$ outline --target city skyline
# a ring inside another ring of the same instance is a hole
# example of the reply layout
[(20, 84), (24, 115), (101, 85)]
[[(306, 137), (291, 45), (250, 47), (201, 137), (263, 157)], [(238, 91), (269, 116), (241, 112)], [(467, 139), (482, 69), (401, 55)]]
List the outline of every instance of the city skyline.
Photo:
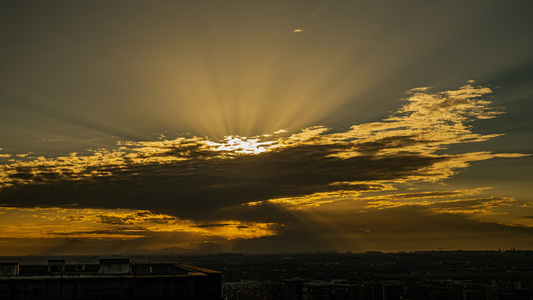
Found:
[(0, 255), (184, 254), (229, 252), (262, 253), (325, 251), (383, 251), (517, 249), (533, 249), (532, 157), (533, 149), (531, 111), (533, 44), (529, 36), (533, 23), (527, 12), (533, 8), (528, 2), (454, 1), (444, 3), (336, 1), (199, 1), (192, 3), (148, 3), (118, 1), (110, 3), (1, 3), (0, 8), (2, 46), (0, 50), (0, 198)]

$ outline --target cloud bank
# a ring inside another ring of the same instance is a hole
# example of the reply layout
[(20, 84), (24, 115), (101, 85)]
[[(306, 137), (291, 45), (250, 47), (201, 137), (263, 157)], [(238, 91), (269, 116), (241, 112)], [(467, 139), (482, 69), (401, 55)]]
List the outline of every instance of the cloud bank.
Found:
[[(487, 141), (500, 135), (474, 133), (471, 122), (495, 117), (502, 112), (483, 97), (492, 90), (470, 83), (458, 89), (432, 93), (430, 88), (419, 88), (409, 91), (402, 107), (382, 121), (355, 125), (342, 132), (319, 126), (311, 127), (294, 134), (279, 129), (276, 133), (253, 137), (228, 136), (223, 142), (198, 137), (151, 141), (122, 141), (113, 149), (90, 150), (90, 154), (73, 153), (64, 157), (35, 157), (5, 153), (3, 157), (13, 157), (8, 164), (0, 166), (0, 204), (6, 208), (13, 207), (19, 209), (41, 208), (131, 210), (127, 217), (107, 214), (92, 218), (92, 222), (109, 226), (105, 229), (129, 228), (128, 234), (138, 238), (147, 238), (159, 234), (136, 221), (145, 213), (166, 216), (149, 222), (165, 225), (165, 221), (189, 222), (187, 228), (214, 229), (233, 227), (242, 231), (247, 227), (264, 228), (258, 234), (242, 235), (234, 233), (242, 242), (238, 247), (246, 248), (265, 239), (282, 239), (292, 232), (315, 238), (322, 235), (331, 237), (349, 233), (363, 236), (376, 231), (375, 225), (390, 233), (394, 225), (380, 222), (384, 215), (393, 214), (402, 222), (405, 215), (416, 214), (418, 225), (431, 215), (440, 213), (446, 224), (455, 218), (476, 230), (486, 225), (511, 230), (504, 225), (471, 219), (472, 214), (487, 216), (494, 212), (493, 208), (517, 204), (513, 199), (495, 198), (467, 198), (485, 190), (476, 188), (451, 191), (399, 192), (400, 186), (440, 182), (449, 178), (475, 161), (527, 156), (519, 153), (494, 153), (482, 150), (457, 154), (446, 153), (452, 145)], [(343, 205), (351, 214), (369, 222), (348, 222), (335, 228), (329, 218), (338, 214), (328, 208)], [(327, 232), (322, 234), (307, 222), (294, 220), (314, 220), (319, 212), (328, 216), (329, 223), (323, 222)], [(405, 233), (414, 234), (418, 230), (403, 223)], [(227, 244), (230, 235), (221, 235), (221, 229), (218, 233)], [(327, 245), (340, 244), (345, 238), (332, 241)], [(91, 234), (103, 234), (101, 228)], [(83, 231), (83, 236), (90, 235), (90, 231)], [(185, 231), (176, 227), (174, 233)], [(520, 228), (529, 232), (529, 227)]]

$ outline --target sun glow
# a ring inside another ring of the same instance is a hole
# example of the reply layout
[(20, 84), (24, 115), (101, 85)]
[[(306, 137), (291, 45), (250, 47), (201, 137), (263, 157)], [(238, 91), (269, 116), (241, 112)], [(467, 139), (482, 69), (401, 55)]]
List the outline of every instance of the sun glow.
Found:
[(236, 153), (249, 154), (257, 154), (265, 152), (280, 146), (276, 144), (276, 141), (265, 141), (261, 142), (258, 138), (250, 138), (238, 136), (226, 136), (223, 143), (219, 143), (208, 141), (206, 141), (206, 144), (216, 147), (212, 150), (219, 151), (227, 151)]

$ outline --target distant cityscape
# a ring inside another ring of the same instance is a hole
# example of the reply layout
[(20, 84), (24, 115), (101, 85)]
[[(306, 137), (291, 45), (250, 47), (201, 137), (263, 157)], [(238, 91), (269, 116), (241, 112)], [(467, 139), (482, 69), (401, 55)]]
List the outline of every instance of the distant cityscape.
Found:
[[(408, 300), (533, 300), (533, 251), (511, 249), (494, 251), (424, 251), (389, 253), (376, 252), (354, 253), (342, 253), (330, 252), (262, 255), (249, 255), (237, 253), (221, 253), (214, 255), (182, 256), (132, 256), (127, 258), (119, 256), (105, 258), (89, 256), (37, 257), (0, 257), (0, 299), (90, 299), (81, 297), (75, 298), (64, 296), (41, 298), (19, 298), (8, 293), (8, 283), (13, 283), (17, 276), (7, 276), (15, 262), (21, 266), (17, 272), (19, 276), (28, 275), (29, 269), (40, 270), (42, 276), (53, 273), (50, 278), (66, 278), (66, 274), (75, 275), (77, 266), (103, 280), (102, 273), (111, 272), (110, 263), (131, 263), (131, 268), (122, 267), (122, 293), (109, 298), (103, 294), (93, 293), (93, 299), (150, 299), (147, 294), (141, 298), (132, 293), (135, 289), (134, 278), (142, 276), (151, 280), (154, 293), (152, 299), (182, 299), (175, 294), (161, 294), (160, 290), (165, 285), (161, 278), (171, 278), (167, 290), (178, 282), (182, 282), (187, 274), (187, 284), (181, 284), (183, 293), (187, 290), (184, 286), (194, 286), (193, 280), (211, 272), (211, 280), (197, 285), (210, 287), (212, 294), (198, 295), (204, 288), (197, 289), (186, 299), (261, 300), (297, 300), (320, 299), (343, 300), (386, 300), (399, 299)], [(59, 261), (59, 267), (49, 267)], [(58, 276), (64, 270), (65, 276)], [(62, 264), (68, 265), (62, 270)]]

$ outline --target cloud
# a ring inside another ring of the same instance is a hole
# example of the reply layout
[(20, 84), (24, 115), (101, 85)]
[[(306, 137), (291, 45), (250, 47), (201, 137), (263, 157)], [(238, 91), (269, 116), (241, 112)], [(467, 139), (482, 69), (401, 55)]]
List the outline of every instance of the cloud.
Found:
[[(202, 225), (197, 225), (192, 227), (199, 227), (203, 228), (212, 227), (224, 227), (232, 225), (230, 224), (206, 224)], [(244, 226), (239, 226), (239, 228), (247, 228)]]
[[(432, 199), (432, 202), (415, 202), (401, 206), (376, 208), (367, 206), (369, 200), (332, 202), (317, 206), (307, 206), (297, 210), (290, 210), (283, 204), (271, 203), (255, 206), (236, 206), (231, 215), (257, 221), (262, 218), (277, 223), (232, 222), (208, 223), (185, 223), (181, 220), (167, 216), (177, 222), (178, 227), (168, 223), (162, 226), (148, 220), (154, 218), (154, 214), (146, 211), (126, 212), (107, 210), (85, 210), (65, 209), (61, 214), (70, 217), (74, 213), (86, 216), (84, 220), (106, 225), (101, 228), (68, 222), (61, 227), (48, 226), (49, 235), (32, 237), (38, 243), (43, 243), (41, 250), (45, 253), (65, 252), (94, 254), (126, 251), (130, 253), (207, 253), (231, 251), (254, 253), (317, 251), (328, 250), (349, 251), (383, 250), (381, 251), (448, 249), (491, 249), (515, 247), (531, 248), (532, 227), (513, 224), (507, 224), (471, 218), (469, 210), (481, 208), (490, 209), (514, 203), (513, 199), (481, 198), (456, 201), (446, 200), (446, 196), (475, 194), (477, 192), (459, 190), (448, 193), (435, 192), (431, 193), (399, 194), (397, 199)], [(26, 245), (26, 234), (20, 234), (21, 227), (6, 224), (3, 233), (18, 229), (20, 233), (9, 238), (3, 235), (0, 239), (11, 245), (1, 251)], [(52, 224), (58, 213), (56, 209), (11, 209), (9, 213), (23, 213), (27, 210), (50, 216)], [(94, 242), (93, 248), (81, 249), (79, 245), (89, 245)]]
[[(459, 214), (489, 214), (495, 208), (514, 204), (514, 200), (502, 197), (493, 198), (463, 199), (482, 191), (478, 189), (408, 193), (395, 192), (400, 185), (442, 181), (451, 177), (472, 162), (497, 158), (511, 158), (527, 156), (519, 153), (493, 153), (488, 150), (447, 155), (446, 151), (451, 145), (486, 141), (500, 135), (474, 133), (469, 121), (492, 118), (501, 113), (500, 108), (494, 108), (483, 96), (490, 93), (490, 89), (469, 84), (456, 90), (432, 93), (428, 87), (411, 90), (404, 106), (383, 121), (355, 125), (345, 131), (335, 132), (322, 126), (310, 127), (290, 135), (284, 129), (274, 132), (285, 136), (264, 135), (252, 137), (230, 136), (220, 142), (198, 137), (167, 140), (163, 137), (156, 141), (120, 141), (115, 149), (90, 150), (87, 154), (75, 153), (60, 157), (20, 157), (14, 162), (0, 166), (0, 203), (5, 207), (56, 207), (105, 210), (128, 209), (132, 213), (92, 215), (92, 222), (108, 226), (143, 226), (150, 233), (157, 225), (192, 229), (219, 230), (217, 237), (258, 237), (243, 229), (263, 228), (260, 235), (281, 234), (293, 220), (294, 209), (305, 211), (310, 208), (325, 208), (336, 203), (353, 203), (359, 211), (384, 210), (416, 205), (425, 207), (425, 212)], [(363, 232), (377, 230), (370, 225), (361, 223), (355, 228), (364, 228)], [(88, 221), (71, 217), (70, 222)], [(107, 229), (92, 229), (93, 234)]]
[[(180, 219), (166, 215), (159, 215), (146, 211), (117, 210), (95, 209), (97, 210), (72, 208), (65, 209), (57, 208), (9, 208), (0, 208), (0, 212), (3, 214), (0, 240), (11, 240), (14, 244), (23, 242), (25, 238), (61, 240), (65, 237), (72, 239), (85, 240), (118, 239), (128, 241), (141, 239), (154, 241), (161, 247), (186, 247), (193, 250), (196, 246), (187, 243), (218, 243), (241, 239), (251, 239), (275, 234), (276, 224), (268, 223), (237, 221), (228, 221), (217, 223), (200, 223), (193, 220)], [(160, 237), (166, 237), (165, 241)]]
[[(74, 203), (83, 207), (122, 208), (153, 210), (179, 216), (194, 210), (211, 211), (225, 206), (288, 197), (305, 197), (338, 190), (347, 191), (373, 190), (385, 182), (439, 181), (451, 177), (458, 169), (468, 167), (469, 162), (500, 157), (520, 157), (524, 154), (496, 154), (488, 152), (476, 152), (452, 155), (436, 153), (452, 144), (484, 141), (498, 136), (473, 133), (466, 123), (472, 120), (490, 118), (500, 113), (491, 109), (490, 102), (479, 98), (491, 92), (489, 88), (467, 85), (459, 89), (431, 94), (425, 89), (412, 90), (406, 105), (390, 117), (380, 122), (355, 125), (345, 132), (329, 133), (327, 128), (316, 126), (288, 136), (268, 140), (265, 136), (251, 138), (232, 136), (218, 143), (204, 138), (180, 138), (172, 140), (118, 142), (118, 149), (95, 149), (92, 155), (71, 154), (63, 157), (20, 160), (0, 167), (0, 184), (3, 204), (29, 206), (46, 203), (52, 206), (61, 206)], [(341, 185), (340, 182), (358, 182), (358, 185)], [(35, 197), (38, 193), (46, 197)]]
[(125, 239), (140, 238), (145, 236), (150, 231), (145, 228), (141, 227), (130, 227), (126, 228), (116, 227), (114, 228), (85, 231), (61, 232), (54, 232), (49, 235), (52, 236), (65, 236), (74, 237), (74, 236), (86, 238), (114, 238)]
[[(278, 235), (250, 240), (243, 240), (236, 242), (233, 248), (236, 252), (263, 253), (309, 252), (317, 251), (362, 252), (370, 250), (389, 251), (399, 251), (434, 250), (438, 249), (451, 250), (463, 249), (472, 250), (479, 250), (517, 247), (521, 249), (531, 249), (531, 243), (527, 237), (533, 233), (529, 228), (519, 228), (495, 224), (483, 224), (477, 228), (466, 222), (460, 222), (466, 226), (462, 231), (452, 231), (441, 228), (433, 228), (424, 232), (415, 231), (387, 232), (369, 232), (363, 227), (349, 231), (343, 231), (339, 230), (317, 237), (316, 233), (309, 232), (303, 233), (297, 231), (282, 233)], [(457, 219), (441, 219), (442, 222), (457, 222)], [(421, 222), (420, 227), (425, 226)], [(384, 224), (385, 227), (392, 224)]]
[(492, 213), (492, 209), (503, 206), (508, 206), (513, 204), (517, 201), (514, 199), (502, 197), (491, 197), (489, 198), (470, 199), (464, 200), (452, 200), (448, 201), (436, 202), (429, 205), (436, 211), (440, 213), (448, 212), (449, 213), (479, 213), (485, 215)]
[[(235, 242), (235, 251), (267, 253), (271, 252), (314, 251), (361, 251), (374, 250), (387, 251), (410, 250), (434, 250), (440, 248), (449, 250), (464, 249), (493, 249), (515, 247), (522, 249), (530, 249), (533, 245), (530, 237), (533, 232), (532, 227), (471, 218), (470, 214), (436, 210), (434, 206), (410, 205), (380, 209), (361, 209), (356, 202), (337, 202), (318, 207), (313, 207), (292, 211), (291, 218), (284, 220), (285, 226), (276, 235)], [(490, 202), (490, 199), (482, 200), (473, 200), (472, 206), (476, 206), (483, 202)], [(462, 203), (463, 208), (469, 205)]]

